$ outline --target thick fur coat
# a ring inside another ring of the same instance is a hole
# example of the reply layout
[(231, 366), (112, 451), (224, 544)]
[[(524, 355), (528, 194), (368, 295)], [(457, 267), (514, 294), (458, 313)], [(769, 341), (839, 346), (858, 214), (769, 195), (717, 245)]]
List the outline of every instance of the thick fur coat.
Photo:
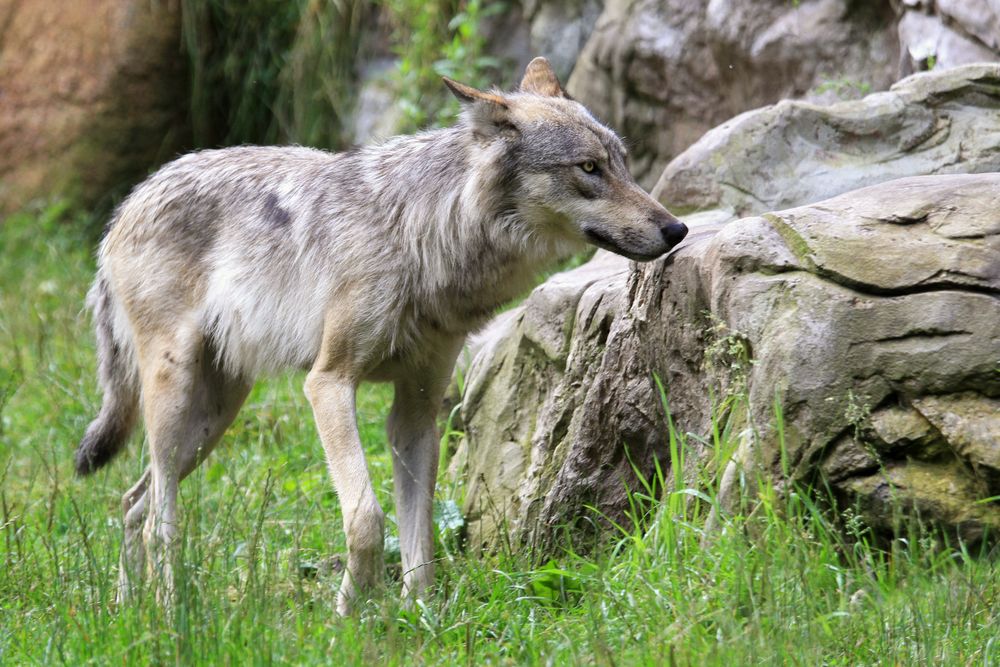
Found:
[(343, 507), (350, 554), (339, 606), (346, 614), (358, 592), (378, 580), (384, 519), (371, 487), (354, 421), (354, 390), (362, 380), (395, 382), (396, 402), (389, 419), (406, 590), (417, 592), (431, 582), (433, 556), (430, 513), (438, 456), (434, 417), (465, 335), (482, 325), (502, 304), (528, 289), (539, 273), (589, 242), (639, 260), (656, 258), (682, 239), (687, 229), (635, 184), (626, 167), (626, 150), (618, 137), (563, 92), (545, 60), (534, 60), (516, 93), (486, 92), (445, 81), (466, 107), (457, 125), (338, 154), (300, 147), (242, 147), (193, 153), (168, 164), (135, 189), (117, 210), (99, 252), (99, 269), (89, 300), (95, 314), (103, 407), (80, 443), (76, 461), (80, 473), (92, 472), (119, 452), (142, 412), (150, 444), (150, 468), (123, 499), (126, 516), (121, 575), (122, 593), (127, 596), (131, 578), (145, 570), (171, 586), (169, 548), (175, 529), (177, 484), (206, 456), (236, 414), (256, 376), (290, 367), (310, 369), (305, 386)]

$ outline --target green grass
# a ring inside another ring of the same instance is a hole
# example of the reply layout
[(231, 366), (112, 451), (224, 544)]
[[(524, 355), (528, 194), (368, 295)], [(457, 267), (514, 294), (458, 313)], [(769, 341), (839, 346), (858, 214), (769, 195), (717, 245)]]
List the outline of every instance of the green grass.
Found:
[[(695, 490), (673, 483), (634, 491), (632, 522), (608, 533), (601, 549), (584, 557), (568, 549), (547, 564), (531, 563), (523, 553), (466, 554), (442, 548), (438, 584), (426, 601), (410, 611), (399, 608), (394, 580), (385, 596), (366, 605), (356, 618), (338, 619), (334, 612), (338, 577), (329, 566), (344, 549), (338, 504), (331, 488), (298, 374), (260, 382), (217, 452), (183, 486), (178, 602), (166, 613), (146, 593), (129, 606), (117, 607), (112, 600), (121, 532), (119, 498), (143, 467), (143, 442), (137, 435), (124, 457), (85, 481), (72, 476), (72, 449), (98, 406), (91, 325), (81, 306), (93, 269), (92, 242), (56, 220), (66, 213), (50, 209), (9, 218), (0, 228), (0, 587), (0, 664), (452, 664), (799, 664), (803, 665), (914, 664), (991, 665), (1000, 657), (1000, 578), (995, 559), (969, 556), (960, 548), (932, 547), (930, 537), (912, 532), (882, 551), (869, 546), (863, 524), (848, 515), (846, 539), (806, 494), (795, 493), (781, 502), (768, 487), (747, 481), (746, 498), (757, 502), (721, 515), (719, 531), (704, 535), (704, 517), (715, 501), (711, 468)], [(391, 474), (382, 425), (392, 391), (376, 386), (363, 391), (359, 404), (361, 431), (379, 499), (392, 515)], [(686, 438), (670, 433), (672, 457), (684, 456)], [(732, 447), (719, 429), (718, 452)], [(456, 489), (441, 488), (439, 498), (452, 498)]]

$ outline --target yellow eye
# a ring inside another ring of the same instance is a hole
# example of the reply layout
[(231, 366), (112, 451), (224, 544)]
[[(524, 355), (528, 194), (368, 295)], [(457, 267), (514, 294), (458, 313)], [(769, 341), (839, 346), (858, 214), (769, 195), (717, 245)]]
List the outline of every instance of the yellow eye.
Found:
[(597, 167), (593, 161), (586, 161), (580, 165), (584, 172), (588, 173), (593, 173)]

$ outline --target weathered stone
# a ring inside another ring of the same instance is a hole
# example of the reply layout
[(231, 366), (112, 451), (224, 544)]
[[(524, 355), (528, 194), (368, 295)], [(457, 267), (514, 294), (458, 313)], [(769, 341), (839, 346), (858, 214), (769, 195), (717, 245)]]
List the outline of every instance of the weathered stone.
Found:
[(985, 45), (995, 51), (1000, 47), (1000, 0), (935, 0), (934, 7), (936, 12), (965, 33), (977, 39)]
[(530, 27), (530, 46), (526, 54), (543, 55), (547, 58), (562, 81), (566, 81), (570, 75), (579, 55), (590, 36), (601, 13), (602, 7), (600, 0), (527, 0), (523, 2), (525, 15)]
[(941, 433), (919, 412), (911, 406), (889, 405), (874, 412), (871, 416), (871, 433), (866, 435), (880, 451), (900, 451), (905, 448), (908, 455), (920, 458), (936, 458), (946, 451), (947, 443)]
[(680, 153), (710, 128), (743, 111), (792, 96), (824, 100), (844, 96), (857, 97), (866, 91), (886, 89), (897, 77), (899, 47), (890, 3), (859, 3), (846, 0), (714, 0), (705, 3), (686, 0), (609, 0), (589, 42), (581, 53), (567, 89), (632, 142), (632, 170), (644, 186), (651, 187), (669, 159)]
[[(879, 471), (880, 461), (873, 451), (863, 447), (859, 447), (853, 435), (845, 434), (829, 447), (829, 451), (821, 465), (820, 470), (831, 483), (839, 483), (849, 479), (868, 475)], [(748, 462), (740, 464), (745, 467), (749, 467)]]
[[(887, 180), (919, 174), (1000, 172), (1000, 64), (982, 64), (914, 75), (894, 85), (890, 91), (825, 107), (790, 100), (740, 115), (707, 133), (666, 168), (651, 194), (675, 212), (719, 209), (735, 218), (800, 205)], [(958, 212), (949, 219), (960, 219)], [(907, 234), (901, 226), (897, 233)]]
[[(947, 175), (896, 180), (876, 163), (888, 160), (902, 174), (996, 170), (1000, 163), (992, 136), (1000, 129), (997, 66), (984, 64), (913, 76), (889, 93), (873, 95), (889, 109), (866, 123), (862, 113), (821, 127), (853, 128), (852, 139), (801, 122), (792, 141), (772, 115), (786, 104), (748, 114), (714, 131), (692, 149), (706, 165), (682, 155), (667, 170), (683, 207), (709, 209), (685, 218), (693, 230), (683, 246), (666, 260), (638, 266), (610, 256), (556, 280), (573, 298), (535, 298), (509, 314), (472, 366), (479, 393), (467, 396), (462, 413), (470, 428), (456, 472), (485, 482), (467, 496), (469, 509), (492, 507), (489, 521), (476, 514), (470, 525), (475, 544), (494, 543), (493, 526), (504, 525), (511, 540), (544, 545), (555, 527), (589, 515), (586, 504), (615, 519), (625, 510), (624, 491), (665, 461), (665, 413), (653, 376), (662, 381), (677, 430), (705, 437), (716, 426), (738, 435), (739, 448), (721, 474), (720, 506), (735, 506), (742, 474), (754, 468), (776, 478), (810, 479), (821, 473), (844, 502), (882, 509), (880, 474), (898, 480), (939, 469), (942, 483), (921, 489), (911, 483), (897, 495), (913, 506), (944, 509), (923, 517), (971, 536), (993, 523), (994, 503), (977, 503), (994, 489), (1000, 426), (992, 406), (1000, 394), (1000, 216), (1000, 176), (994, 173), (973, 176)], [(482, 494), (494, 466), (481, 453), (511, 440), (523, 442), (530, 455), (515, 502), (491, 503)], [(745, 188), (713, 188), (716, 180), (754, 162), (773, 164), (773, 154), (746, 151), (761, 143), (783, 151), (777, 168), (748, 180)], [(600, 315), (598, 328), (580, 326), (588, 289), (604, 284), (599, 296), (615, 308)], [(943, 122), (949, 131), (926, 145), (913, 140), (915, 122), (932, 128)], [(853, 105), (837, 104), (830, 110), (801, 104), (805, 118), (828, 118)], [(775, 405), (784, 416), (782, 459), (773, 426)], [(795, 165), (823, 159), (822, 179)], [(701, 444), (689, 437), (689, 460), (701, 465)], [(519, 417), (517, 439), (496, 427)], [(855, 162), (868, 149), (874, 154), (861, 177)], [(964, 490), (952, 499), (935, 499), (934, 494), (944, 488)], [(725, 396), (747, 396), (728, 410), (719, 410)], [(844, 190), (850, 192), (810, 206), (801, 206)], [(725, 225), (738, 212), (758, 215)], [(867, 517), (885, 529), (885, 515)], [(559, 343), (567, 330), (569, 355)], [(801, 207), (767, 214), (780, 205)], [(514, 380), (531, 388), (522, 395)], [(853, 191), (866, 182), (883, 184)], [(877, 108), (869, 99), (859, 109)]]
[(177, 91), (186, 90), (185, 59), (180, 51), (180, 3), (173, 1), (98, 0), (84, 3), (54, 3), (11, 0), (0, 9), (0, 214), (8, 213), (36, 197), (70, 196), (86, 206), (102, 199), (114, 187), (141, 177), (149, 167), (172, 155), (186, 138), (186, 101)]
[(945, 68), (970, 63), (996, 61), (996, 52), (974, 38), (965, 35), (945, 24), (940, 16), (934, 16), (912, 11), (904, 14), (898, 25), (898, 32), (901, 51), (900, 71), (905, 74), (926, 69), (941, 67)]
[[(665, 412), (653, 377), (663, 381), (672, 420), (680, 432), (707, 436), (715, 425), (736, 432), (754, 426), (734, 460), (771, 477), (808, 480), (823, 472), (843, 502), (857, 505), (874, 527), (888, 528), (890, 500), (970, 539), (999, 523), (994, 505), (980, 503), (992, 490), (1000, 451), (1000, 412), (992, 409), (1000, 395), (1000, 231), (995, 207), (1000, 200), (1000, 174), (923, 176), (892, 181), (810, 205), (693, 232), (689, 243), (667, 259), (624, 271), (625, 261), (603, 258), (605, 280), (595, 266), (559, 278), (563, 297), (533, 296), (508, 322), (509, 331), (474, 361), (463, 411), (467, 436), (468, 507), (473, 544), (489, 545), (502, 524), (507, 538), (544, 548), (557, 528), (588, 514), (586, 505), (618, 520), (626, 508), (625, 488), (638, 488), (638, 475), (652, 475), (655, 460), (667, 465)], [(496, 452), (511, 442), (520, 442), (521, 480), (496, 479)], [(723, 397), (744, 394), (746, 411), (717, 412)], [(701, 445), (689, 437), (689, 461), (702, 463)], [(738, 478), (733, 464), (725, 476), (731, 486)], [(775, 425), (775, 406), (783, 415), (783, 429)], [(723, 504), (734, 493), (723, 488)], [(917, 483), (935, 475), (935, 484)]]
[(928, 526), (944, 527), (968, 544), (976, 545), (988, 530), (994, 537), (1000, 528), (1000, 510), (994, 505), (976, 502), (983, 498), (981, 488), (965, 472), (961, 462), (953, 460), (945, 464), (936, 464), (921, 462), (893, 463), (870, 475), (851, 478), (844, 484), (844, 488), (851, 498), (857, 499), (858, 506), (867, 523), (879, 534), (889, 534), (898, 529), (901, 521), (909, 517), (918, 517)]
[[(575, 270), (555, 277), (533, 293), (521, 307), (507, 314), (473, 344), (480, 349), (466, 373), (466, 390), (462, 413), (466, 436), (452, 467), (452, 474), (467, 480), (465, 513), (469, 522), (471, 543), (478, 544), (498, 534), (499, 527), (516, 534), (529, 533), (543, 513), (544, 503), (555, 477), (577, 473), (560, 470), (565, 461), (552, 461), (548, 455), (569, 430), (580, 426), (563, 421), (573, 416), (565, 407), (586, 399), (588, 386), (578, 381), (562, 382), (563, 369), (581, 359), (592, 359), (604, 343), (607, 333), (602, 333), (622, 297), (627, 265), (608, 253), (599, 252), (592, 262)], [(555, 434), (535, 428), (540, 421), (555, 427)]]
[[(765, 437), (776, 391), (785, 403), (787, 456), (794, 465), (811, 466), (815, 455), (868, 410), (901, 398), (953, 392), (962, 387), (988, 395), (1000, 394), (1000, 381), (995, 372), (1000, 336), (1000, 249), (994, 204), (1000, 200), (1000, 176), (990, 175), (903, 179), (854, 192), (810, 206), (744, 220), (724, 227), (703, 250), (699, 265), (707, 309), (731, 331), (744, 336), (756, 360), (747, 382), (755, 420)], [(662, 317), (656, 326), (643, 327), (647, 342), (656, 350), (669, 343), (673, 318)], [(657, 264), (645, 269), (638, 279), (641, 288), (656, 289), (671, 267)], [(948, 225), (959, 210), (966, 228), (957, 234)], [(685, 297), (664, 289), (662, 299), (668, 304)], [(697, 317), (688, 306), (676, 314)], [(876, 262), (870, 249), (878, 248)]]
[(973, 394), (927, 396), (913, 402), (920, 411), (945, 437), (958, 456), (969, 463), (979, 478), (984, 481), (990, 495), (1000, 496), (1000, 401)]

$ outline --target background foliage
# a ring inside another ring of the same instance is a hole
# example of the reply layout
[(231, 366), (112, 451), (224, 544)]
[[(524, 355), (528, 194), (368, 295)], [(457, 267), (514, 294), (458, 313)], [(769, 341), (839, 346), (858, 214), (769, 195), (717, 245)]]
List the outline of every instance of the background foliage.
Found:
[(497, 71), (499, 62), (484, 55), (485, 41), (479, 27), (482, 20), (503, 10), (504, 5), (476, 0), (390, 0), (384, 4), (365, 0), (183, 0), (183, 42), (190, 64), (190, 116), (195, 145), (203, 147), (249, 143), (297, 143), (332, 149), (344, 148), (351, 141), (350, 124), (355, 106), (360, 73), (357, 64), (377, 55), (396, 58), (395, 66), (385, 78), (404, 117), (398, 131), (407, 131), (449, 123), (458, 107), (442, 86), (440, 76), (447, 75), (472, 85), (485, 86), (487, 71)]

